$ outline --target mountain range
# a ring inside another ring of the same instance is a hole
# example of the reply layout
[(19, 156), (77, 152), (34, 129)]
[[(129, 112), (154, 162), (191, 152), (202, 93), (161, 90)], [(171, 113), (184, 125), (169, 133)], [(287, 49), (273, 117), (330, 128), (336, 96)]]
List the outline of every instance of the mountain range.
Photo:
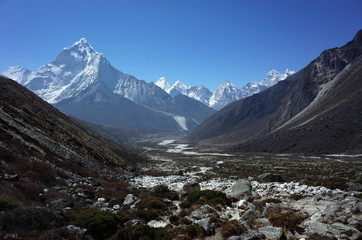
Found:
[(219, 110), (232, 102), (252, 95), (262, 91), (269, 87), (275, 85), (276, 83), (285, 79), (295, 72), (287, 69), (284, 74), (280, 73), (275, 70), (268, 72), (264, 79), (260, 82), (253, 82), (249, 83), (242, 88), (238, 88), (230, 82), (226, 81), (221, 84), (216, 90), (215, 92), (210, 91), (209, 89), (203, 86), (189, 86), (177, 81), (171, 86), (164, 77), (161, 77), (155, 84), (164, 90), (172, 96), (185, 95), (191, 98), (195, 99), (216, 110)]
[(33, 72), (21, 67), (11, 67), (1, 74), (17, 81), (65, 113), (97, 124), (138, 128), (160, 128), (184, 130), (192, 130), (216, 111), (200, 102), (185, 96), (177, 96), (173, 97), (154, 84), (139, 80), (114, 68), (101, 53), (96, 52), (86, 40), (83, 38), (71, 46), (63, 49), (55, 59), (40, 67), (37, 71)]
[(188, 136), (188, 140), (199, 143), (199, 145), (220, 146), (234, 151), (251, 152), (279, 152), (322, 153), (362, 152), (362, 94), (362, 30), (360, 30), (352, 40), (342, 47), (326, 50), (316, 59), (303, 69), (273, 86), (259, 93), (232, 103), (213, 115)]

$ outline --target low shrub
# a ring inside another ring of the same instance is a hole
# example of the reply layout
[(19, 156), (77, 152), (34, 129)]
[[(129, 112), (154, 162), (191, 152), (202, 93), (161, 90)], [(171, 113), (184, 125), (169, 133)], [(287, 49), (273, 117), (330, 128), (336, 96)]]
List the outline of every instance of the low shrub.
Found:
[(266, 205), (266, 203), (279, 203), (283, 202), (279, 199), (272, 198), (268, 198), (260, 201), (254, 201), (253, 203), (258, 211), (262, 212), (264, 208)]
[(21, 208), (16, 208), (0, 216), (0, 228), (3, 233), (15, 234), (19, 237), (24, 238), (33, 238), (37, 239), (43, 232), (58, 228), (63, 227), (68, 220), (66, 216), (58, 214), (58, 213), (48, 208), (44, 207), (19, 207)]
[(238, 221), (236, 220), (232, 220), (230, 221), (226, 221), (221, 224), (221, 227), (220, 232), (222, 236), (226, 239), (227, 239), (232, 236), (240, 235), (244, 232), (247, 231), (247, 228)]
[(37, 178), (43, 183), (48, 186), (51, 186), (56, 184), (57, 183), (56, 176), (55, 178), (56, 174), (55, 170), (47, 163), (45, 162), (36, 161), (38, 162), (33, 162), (30, 164), (29, 165), (29, 170), (33, 172), (34, 173), (36, 178)]
[(39, 185), (38, 183), (30, 182), (15, 182), (14, 185), (14, 187), (18, 189), (22, 194), (22, 201), (26, 203), (29, 201), (40, 201), (39, 194), (43, 192), (44, 186)]
[(118, 215), (110, 212), (102, 211), (95, 209), (88, 209), (80, 212), (74, 221), (70, 222), (71, 225), (74, 225), (79, 227), (86, 228), (93, 237), (97, 239), (104, 239), (111, 236), (116, 233), (117, 229), (122, 226), (128, 219), (122, 215)]
[(138, 226), (134, 226), (123, 228), (119, 230), (118, 231), (114, 238), (114, 240), (171, 240), (171, 235), (165, 230), (161, 228), (152, 228), (146, 225), (140, 225)]
[(14, 209), (18, 207), (22, 207), (23, 205), (23, 203), (15, 198), (14, 197), (3, 194), (1, 194), (0, 197), (0, 211), (6, 211)]
[(198, 225), (197, 224), (194, 224), (187, 226), (185, 230), (185, 231), (189, 237), (193, 238), (191, 239), (196, 238), (203, 239), (205, 234), (204, 233), (204, 229)]
[(210, 190), (205, 190), (201, 191), (195, 191), (190, 193), (185, 201), (183, 201), (180, 205), (181, 208), (187, 208), (191, 207), (194, 203), (198, 202), (201, 198), (204, 200), (203, 204), (207, 204), (211, 205), (215, 207), (220, 204), (222, 205), (226, 205), (230, 206), (231, 205), (231, 201), (230, 199), (226, 197), (226, 194), (218, 191)]
[(171, 224), (177, 225), (179, 223), (178, 220), (179, 222), (179, 217), (174, 215), (172, 215), (172, 217), (171, 215), (169, 219)]
[(283, 228), (284, 234), (287, 234), (287, 232), (296, 230), (297, 226), (302, 223), (304, 219), (302, 215), (300, 214), (296, 214), (290, 213), (292, 214), (278, 214), (270, 217), (269, 220), (272, 224), (274, 226)]
[(102, 197), (109, 200), (113, 198), (119, 199), (119, 200), (123, 202), (124, 199), (127, 194), (131, 192), (129, 189), (128, 189), (130, 185), (129, 184), (124, 182), (113, 181), (111, 182), (107, 182), (103, 184), (102, 185), (102, 189), (95, 192), (95, 193), (98, 197)]
[(150, 222), (148, 221), (154, 220), (159, 217), (159, 213), (153, 210), (150, 210), (138, 209), (135, 214), (140, 218), (144, 220), (146, 222)]
[(138, 209), (152, 209), (167, 210), (167, 206), (163, 201), (161, 198), (155, 197), (147, 197), (149, 198), (142, 199), (137, 205)]

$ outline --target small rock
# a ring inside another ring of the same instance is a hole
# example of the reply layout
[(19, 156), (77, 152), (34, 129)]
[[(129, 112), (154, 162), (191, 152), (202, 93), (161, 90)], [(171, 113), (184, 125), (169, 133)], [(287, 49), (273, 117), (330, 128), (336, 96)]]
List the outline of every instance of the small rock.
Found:
[(306, 227), (306, 232), (313, 238), (311, 239), (335, 240), (334, 234), (330, 231), (329, 226), (330, 225), (318, 222), (306, 222), (305, 224), (307, 228)]
[(334, 219), (334, 220), (345, 224), (346, 222), (347, 224), (347, 220), (346, 216), (341, 216)]
[(74, 236), (83, 237), (83, 235), (88, 231), (86, 230), (88, 229), (84, 228), (77, 227), (73, 225), (69, 225), (65, 227), (65, 228), (70, 236)]
[(48, 207), (50, 208), (57, 209), (63, 209), (67, 207), (73, 207), (74, 205), (72, 201), (71, 200), (63, 199), (57, 199), (59, 200), (55, 200), (49, 203)]
[(117, 204), (112, 207), (114, 211), (115, 209), (116, 211), (121, 209), (120, 205)]
[(207, 204), (204, 205), (200, 207), (200, 208), (204, 214), (208, 214), (212, 213), (217, 212), (217, 210), (209, 205)]
[(188, 196), (188, 192), (183, 190), (181, 190), (177, 192), (179, 199), (184, 198)]
[(200, 184), (198, 182), (194, 181), (192, 181), (185, 183), (185, 185), (183, 186), (183, 190), (189, 193), (195, 191), (200, 191)]
[(248, 178), (248, 182), (249, 180), (250, 182), (255, 180), (255, 178), (251, 176), (249, 176)]
[(254, 210), (250, 209), (248, 210), (241, 216), (241, 220), (245, 222), (247, 222), (251, 220), (256, 218), (258, 216), (256, 212)]
[(269, 173), (265, 173), (260, 175), (259, 174), (258, 179), (259, 181), (264, 183), (269, 182), (284, 182), (283, 178), (280, 175), (276, 174)]
[(333, 223), (331, 226), (331, 230), (338, 239), (349, 239), (353, 240), (362, 239), (362, 235), (361, 232), (356, 229), (350, 227), (342, 224), (340, 223)]
[(209, 220), (210, 219), (204, 219), (200, 220), (196, 222), (200, 227), (204, 228), (206, 236), (211, 236), (215, 234), (215, 231), (212, 225)]
[(190, 218), (197, 220), (200, 220), (201, 219), (201, 215), (198, 211), (194, 211), (190, 214)]
[(240, 240), (261, 240), (262, 238), (261, 234), (260, 234), (257, 232), (253, 230), (250, 230), (245, 232), (241, 235), (240, 236)]
[(355, 220), (352, 220), (348, 225), (351, 227), (353, 227), (360, 231), (361, 231), (361, 223)]
[(233, 236), (229, 238), (227, 239), (229, 240), (240, 240), (241, 239), (240, 236)]
[(248, 181), (243, 180), (239, 180), (233, 185), (230, 194), (229, 192), (229, 196), (239, 199), (247, 199), (251, 198), (251, 194), (252, 190), (251, 183)]
[(255, 205), (251, 203), (246, 200), (243, 199), (236, 203), (237, 207), (241, 208), (239, 207), (245, 208), (249, 208), (254, 210), (255, 209)]
[(106, 199), (104, 198), (99, 198), (98, 197), (97, 202), (101, 203), (105, 203), (106, 201)]
[(346, 185), (351, 191), (355, 191), (362, 192), (362, 185), (361, 183), (347, 182)]
[(130, 220), (125, 223), (124, 224), (125, 227), (132, 226), (137, 226), (142, 224), (142, 222), (138, 219), (134, 219)]
[(260, 229), (259, 227), (259, 232), (265, 235), (266, 239), (273, 240), (277, 240), (281, 239), (283, 233), (282, 228), (276, 227), (261, 227)]
[(173, 172), (172, 175), (183, 176), (184, 174), (182, 170), (177, 170)]
[(96, 202), (92, 204), (89, 208), (93, 209), (97, 209), (105, 211), (105, 209), (106, 211), (108, 207), (108, 203), (100, 202)]
[(154, 228), (163, 228), (167, 226), (167, 222), (166, 222), (162, 220), (156, 221), (158, 220), (153, 220), (149, 222), (148, 221), (147, 225)]
[(6, 174), (4, 174), (3, 179), (6, 181), (19, 181), (19, 176), (16, 174), (12, 175)]
[(123, 201), (123, 205), (129, 205), (136, 201), (137, 200), (137, 196), (136, 198), (133, 194), (128, 194), (125, 198), (124, 203)]

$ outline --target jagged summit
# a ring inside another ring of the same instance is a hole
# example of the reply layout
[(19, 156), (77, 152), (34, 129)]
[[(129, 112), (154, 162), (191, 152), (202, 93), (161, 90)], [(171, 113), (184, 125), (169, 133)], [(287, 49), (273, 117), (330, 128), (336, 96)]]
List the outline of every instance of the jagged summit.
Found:
[(279, 81), (281, 81), (285, 79), (296, 72), (292, 71), (288, 70), (290, 69), (286, 69), (286, 70), (283, 74), (273, 69), (274, 70), (269, 71), (262, 82), (261, 81), (261, 85), (263, 85), (267, 87), (270, 87), (274, 85)]
[(157, 81), (156, 81), (155, 85), (156, 85), (162, 89), (166, 91), (171, 88), (171, 86), (167, 81), (165, 78), (166, 77), (162, 77)]
[(100, 53), (96, 52), (93, 48), (85, 38), (83, 38), (73, 44), (72, 46), (64, 48), (62, 52), (59, 54), (57, 58), (61, 58), (58, 60), (62, 61), (64, 57), (69, 57), (69, 55), (75, 59), (73, 60), (80, 61), (89, 61), (96, 55), (100, 55)]

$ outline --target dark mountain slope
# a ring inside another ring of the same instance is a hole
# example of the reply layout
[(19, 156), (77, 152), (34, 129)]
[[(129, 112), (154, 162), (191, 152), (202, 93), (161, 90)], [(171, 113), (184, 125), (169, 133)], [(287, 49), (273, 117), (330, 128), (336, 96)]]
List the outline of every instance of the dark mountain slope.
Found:
[[(44, 162), (49, 164), (63, 173), (69, 171), (80, 175), (117, 177), (119, 173), (132, 166), (141, 159), (136, 155), (114, 143), (105, 140), (86, 131), (76, 122), (65, 115), (24, 87), (12, 80), (4, 78), (0, 78), (0, 132), (1, 140), (0, 145), (2, 157), (6, 161), (10, 161), (10, 159), (21, 159), (22, 164), (27, 165), (34, 161)], [(25, 171), (23, 174), (28, 175)]]
[[(284, 144), (279, 141), (269, 139), (272, 133), (280, 132), (286, 129), (288, 123), (289, 128), (297, 125), (306, 120), (317, 117), (318, 107), (312, 107), (313, 111), (301, 112), (309, 106), (314, 106), (316, 101), (324, 94), (323, 100), (324, 104), (329, 106), (324, 114), (334, 109), (329, 103), (333, 102), (337, 105), (343, 106), (343, 96), (347, 96), (351, 89), (357, 93), (351, 95), (349, 101), (358, 108), (360, 83), (359, 69), (361, 65), (360, 60), (362, 53), (362, 31), (359, 31), (353, 40), (340, 48), (336, 48), (325, 51), (315, 60), (311, 62), (308, 66), (285, 80), (270, 88), (260, 93), (245, 99), (236, 102), (226, 107), (215, 114), (189, 135), (188, 139), (192, 141), (204, 142), (218, 144), (231, 144), (242, 143), (233, 149), (247, 151), (302, 151), (302, 149), (285, 148), (285, 144), (297, 141), (293, 137), (292, 133), (288, 139), (286, 132)], [(339, 125), (341, 129), (348, 129), (352, 120), (347, 117), (345, 122)], [(314, 143), (321, 142), (328, 142), (325, 135), (318, 138), (314, 136)], [(266, 136), (274, 147), (269, 148), (267, 143), (261, 145), (261, 143)], [(334, 85), (335, 91), (328, 91), (330, 85)], [(297, 115), (299, 116), (294, 120), (290, 120)], [(313, 151), (317, 151), (319, 147), (315, 147)], [(247, 144), (243, 146), (247, 141), (252, 141)], [(297, 146), (294, 142), (293, 146)]]

